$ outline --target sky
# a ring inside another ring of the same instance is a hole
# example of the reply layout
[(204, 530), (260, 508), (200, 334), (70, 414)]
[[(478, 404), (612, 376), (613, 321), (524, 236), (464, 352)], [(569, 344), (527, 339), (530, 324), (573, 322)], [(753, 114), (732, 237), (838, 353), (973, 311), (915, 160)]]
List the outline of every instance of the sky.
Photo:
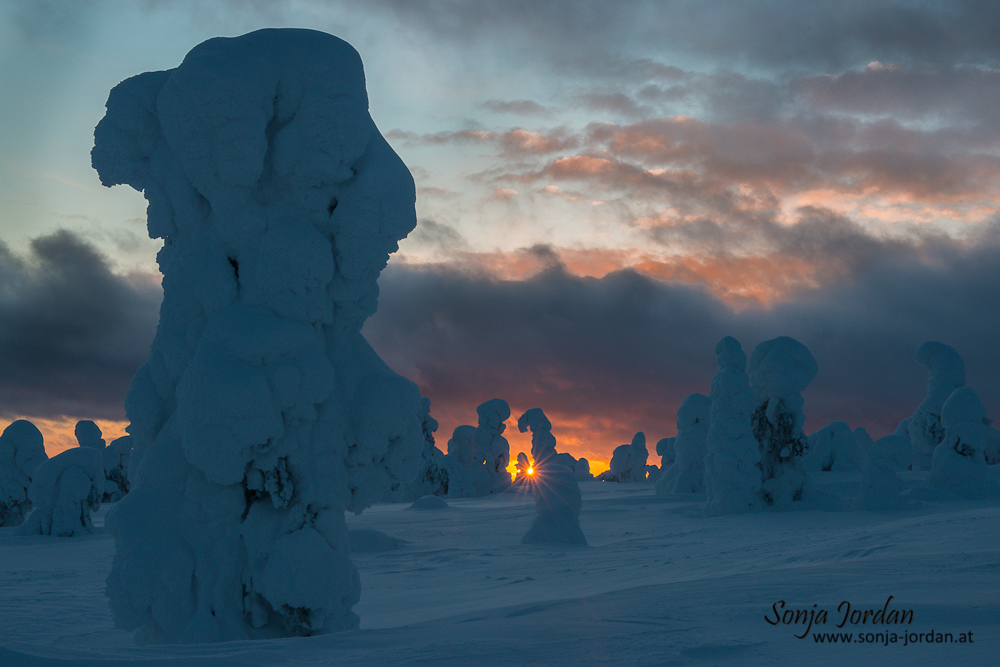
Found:
[[(124, 395), (155, 331), (160, 291), (155, 255), (160, 243), (146, 238), (142, 195), (124, 186), (103, 188), (89, 162), (94, 133), (110, 89), (128, 76), (177, 66), (191, 47), (213, 36), (233, 36), (264, 27), (306, 27), (330, 32), (352, 43), (365, 63), (372, 117), (417, 181), (417, 224), (381, 277), (379, 310), (363, 333), (391, 367), (417, 383), (441, 425), (436, 439), (443, 450), (454, 426), (475, 422), (475, 405), (496, 396), (510, 402), (514, 417), (535, 406), (549, 414), (560, 449), (605, 465), (613, 448), (643, 429), (650, 445), (675, 433), (675, 413), (686, 394), (709, 391), (718, 339), (734, 335), (746, 349), (782, 334), (798, 339), (816, 355), (820, 374), (804, 393), (807, 433), (839, 418), (880, 438), (913, 412), (925, 393), (926, 371), (912, 359), (918, 343), (935, 339), (954, 346), (966, 360), (968, 380), (994, 418), (1000, 413), (1000, 114), (1000, 7), (992, 2), (746, 2), (547, 0), (418, 0), (242, 2), (6, 0), (0, 5), (0, 333), (0, 424), (22, 416), (40, 424), (51, 453), (71, 445), (75, 419), (95, 419), (111, 438), (125, 433)], [(512, 419), (508, 432), (513, 455), (531, 447)]]

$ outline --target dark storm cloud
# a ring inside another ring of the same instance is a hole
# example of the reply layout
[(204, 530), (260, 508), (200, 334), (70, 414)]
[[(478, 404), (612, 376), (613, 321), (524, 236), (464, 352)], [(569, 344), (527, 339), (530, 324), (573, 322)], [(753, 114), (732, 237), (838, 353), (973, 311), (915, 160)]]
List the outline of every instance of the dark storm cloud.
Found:
[(29, 258), (18, 258), (0, 243), (0, 415), (24, 414), (42, 417), (86, 415), (90, 418), (123, 419), (123, 400), (137, 366), (145, 360), (156, 327), (160, 290), (154, 282), (131, 281), (111, 272), (106, 262), (94, 248), (70, 232), (63, 231), (33, 240)]
[(376, 3), (410, 26), (418, 26), (438, 38), (461, 43), (489, 43), (544, 54), (554, 62), (576, 61), (594, 67), (596, 54), (617, 53), (625, 45), (657, 46), (661, 50), (694, 54), (714, 60), (717, 66), (729, 63), (787, 71), (806, 66), (837, 69), (857, 67), (873, 60), (944, 65), (973, 61), (995, 63), (1000, 61), (1000, 6), (990, 0), (951, 0), (938, 2), (849, 0), (845, 2), (766, 0), (749, 3), (717, 3), (698, 0), (646, 0), (622, 4), (595, 0), (484, 0), (473, 3), (456, 0), (382, 0)]
[(681, 399), (690, 392), (706, 392), (715, 369), (714, 346), (723, 335), (735, 335), (749, 352), (760, 341), (786, 334), (806, 344), (819, 361), (820, 375), (806, 392), (808, 427), (813, 430), (836, 418), (869, 428), (876, 437), (891, 431), (899, 420), (910, 415), (925, 394), (926, 373), (911, 357), (923, 340), (939, 340), (954, 346), (966, 359), (969, 381), (995, 417), (1000, 416), (1000, 356), (995, 353), (1000, 325), (1000, 249), (995, 226), (990, 245), (971, 250), (947, 241), (928, 241), (922, 249), (926, 262), (886, 253), (881, 261), (870, 261), (844, 284), (804, 292), (772, 308), (729, 309), (706, 290), (661, 282), (626, 269), (598, 279), (572, 276), (557, 264), (525, 281), (507, 281), (441, 268), (431, 270), (391, 265), (381, 277), (380, 311), (366, 325), (365, 334), (390, 365), (408, 371), (427, 396), (446, 411), (482, 396), (499, 396), (522, 405), (538, 405), (570, 416), (607, 415), (638, 426), (671, 424)]

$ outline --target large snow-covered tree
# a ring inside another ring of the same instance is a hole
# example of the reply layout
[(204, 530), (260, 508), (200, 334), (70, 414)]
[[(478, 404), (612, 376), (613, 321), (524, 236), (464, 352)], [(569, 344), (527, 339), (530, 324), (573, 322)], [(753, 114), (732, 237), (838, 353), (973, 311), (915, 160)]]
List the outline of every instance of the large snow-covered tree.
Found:
[(414, 479), (422, 447), (421, 398), (415, 384), (389, 370), (363, 338), (359, 328), (377, 308), (377, 278), (400, 239), (416, 226), (414, 180), (370, 119), (361, 58), (347, 42), (314, 30), (260, 30), (240, 37), (211, 39), (194, 48), (177, 68), (130, 77), (111, 90), (105, 116), (96, 129), (92, 161), (104, 185), (127, 184), (145, 194), (149, 236), (165, 240), (157, 258), (164, 279), (160, 319), (148, 361), (139, 368), (125, 402), (134, 446), (129, 474), (132, 489), (107, 516), (116, 551), (107, 589), (117, 626), (137, 632), (139, 642), (217, 641), (278, 634), (304, 634), (356, 627), (360, 580), (350, 559), (344, 511), (361, 512), (395, 482)]

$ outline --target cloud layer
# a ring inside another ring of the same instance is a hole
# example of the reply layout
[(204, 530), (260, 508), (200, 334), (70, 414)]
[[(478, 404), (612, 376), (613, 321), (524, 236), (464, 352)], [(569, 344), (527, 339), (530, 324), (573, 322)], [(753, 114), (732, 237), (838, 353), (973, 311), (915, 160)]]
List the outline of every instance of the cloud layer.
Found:
[(145, 360), (156, 326), (160, 296), (159, 284), (149, 277), (124, 277), (111, 273), (107, 262), (92, 246), (72, 233), (63, 231), (33, 240), (28, 257), (19, 257), (0, 243), (0, 369), (0, 416), (26, 415), (44, 417), (74, 415), (80, 418), (123, 419), (123, 397), (138, 366)]
[(939, 340), (955, 346), (968, 362), (970, 386), (978, 391), (994, 417), (1000, 412), (1000, 364), (995, 335), (1000, 322), (1000, 248), (995, 244), (968, 249), (944, 241), (925, 244), (926, 262), (886, 255), (865, 265), (851, 282), (797, 293), (794, 298), (768, 308), (756, 307), (733, 311), (706, 289), (660, 281), (631, 270), (610, 273), (602, 278), (577, 277), (557, 263), (525, 280), (506, 280), (444, 266), (423, 268), (391, 265), (382, 276), (380, 309), (364, 331), (381, 355), (399, 371), (414, 379), (434, 402), (434, 412), (471, 420), (476, 403), (497, 396), (523, 407), (542, 407), (588, 448), (613, 447), (641, 428), (653, 439), (672, 434), (677, 407), (689, 392), (706, 392), (715, 369), (714, 346), (726, 334), (740, 339), (748, 353), (759, 341), (789, 334), (807, 345), (819, 361), (820, 375), (806, 393), (807, 426), (814, 430), (837, 418), (869, 428), (874, 437), (885, 435), (913, 411), (925, 392), (926, 371), (913, 360), (914, 349), (925, 340)]

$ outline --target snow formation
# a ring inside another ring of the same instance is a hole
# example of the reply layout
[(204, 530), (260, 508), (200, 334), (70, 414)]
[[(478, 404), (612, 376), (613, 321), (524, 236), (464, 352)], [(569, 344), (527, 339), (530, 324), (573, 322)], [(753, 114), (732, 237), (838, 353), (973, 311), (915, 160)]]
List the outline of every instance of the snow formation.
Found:
[(493, 488), (494, 477), (479, 457), (478, 429), (470, 425), (461, 425), (456, 428), (447, 444), (447, 455), (444, 460), (447, 471), (447, 495), (453, 498), (487, 496)]
[(514, 480), (514, 484), (521, 484), (525, 483), (528, 475), (528, 471), (531, 467), (527, 455), (522, 452), (519, 452), (516, 458), (515, 468), (517, 472)]
[(115, 502), (121, 499), (130, 490), (130, 484), (128, 478), (128, 470), (133, 441), (132, 436), (125, 435), (112, 441), (102, 452), (103, 465), (107, 482), (103, 502)]
[(660, 469), (665, 470), (675, 461), (675, 451), (674, 447), (675, 441), (675, 437), (663, 438), (656, 443), (655, 448), (656, 454), (661, 457)]
[(901, 497), (902, 483), (898, 476), (898, 471), (907, 469), (911, 465), (913, 456), (912, 446), (907, 438), (895, 434), (883, 437), (873, 443), (864, 429), (857, 429), (854, 434), (862, 453), (858, 504), (862, 509), (875, 510), (896, 508), (903, 504)]
[(778, 508), (784, 508), (794, 501), (801, 500), (808, 484), (808, 478), (800, 462), (807, 440), (803, 431), (804, 417), (802, 409), (804, 402), (801, 393), (816, 376), (818, 367), (814, 357), (804, 345), (790, 337), (780, 337), (760, 343), (754, 350), (749, 361), (749, 378), (755, 406), (751, 419), (753, 432), (760, 446), (761, 464), (765, 504)]
[(125, 402), (134, 445), (128, 474), (133, 488), (108, 514), (107, 529), (115, 537), (116, 553), (106, 587), (116, 624), (144, 642), (201, 642), (356, 628), (360, 578), (350, 558), (344, 511), (362, 512), (396, 481), (415, 478), (422, 444), (420, 395), (415, 385), (388, 369), (360, 334), (360, 327), (377, 308), (377, 277), (400, 240), (415, 226), (413, 179), (369, 117), (361, 57), (347, 43), (319, 31), (282, 29), (209, 40), (194, 48), (176, 69), (132, 76), (111, 90), (105, 117), (96, 128), (92, 162), (105, 185), (128, 184), (146, 196), (149, 235), (165, 240), (157, 259), (164, 278), (160, 320), (148, 361), (139, 368)]
[(943, 441), (934, 449), (927, 485), (955, 496), (976, 498), (996, 495), (1000, 490), (989, 472), (985, 452), (989, 436), (986, 408), (972, 388), (964, 387), (955, 390), (941, 407), (940, 422), (944, 430)]
[(44, 447), (42, 433), (28, 420), (16, 420), (6, 427), (0, 437), (0, 527), (19, 525), (31, 508), (28, 491), (36, 471), (40, 465), (48, 459)]
[(74, 433), (80, 447), (85, 447), (102, 450), (104, 449), (106, 444), (103, 438), (101, 429), (91, 420), (79, 420), (75, 426)]
[(663, 474), (656, 484), (656, 494), (689, 493), (702, 491), (705, 487), (705, 475), (704, 462), (707, 451), (706, 446), (712, 399), (702, 394), (694, 393), (686, 397), (678, 410), (676, 422), (678, 432), (674, 442), (675, 461)]
[(914, 470), (928, 470), (936, 447), (944, 439), (944, 427), (941, 422), (941, 408), (952, 392), (966, 384), (964, 361), (955, 349), (948, 345), (932, 340), (919, 345), (913, 358), (928, 369), (927, 393), (907, 425), (909, 438), (914, 448), (914, 460), (912, 465)]
[(810, 471), (844, 471), (860, 469), (861, 457), (861, 448), (848, 424), (840, 420), (832, 422), (809, 436), (807, 450), (802, 459), (803, 466)]
[(587, 459), (577, 460), (567, 453), (556, 453), (556, 438), (551, 434), (552, 425), (541, 408), (533, 408), (528, 410), (519, 417), (517, 421), (519, 432), (523, 433), (530, 430), (532, 434), (532, 440), (531, 457), (536, 467), (548, 462), (564, 466), (573, 471), (575, 478), (580, 481), (593, 479)]
[(608, 470), (598, 476), (598, 480), (612, 482), (640, 482), (646, 480), (647, 470), (648, 451), (644, 433), (640, 431), (634, 435), (631, 443), (620, 445), (613, 450)]
[(760, 446), (754, 434), (751, 419), (754, 409), (754, 398), (746, 372), (747, 360), (740, 343), (728, 335), (717, 344), (716, 351), (719, 368), (712, 380), (710, 392), (711, 403), (708, 430), (706, 436), (705, 479), (707, 511), (713, 514), (739, 513), (761, 509), (763, 501)]
[(39, 465), (34, 474), (28, 493), (33, 509), (18, 530), (21, 535), (49, 535), (66, 537), (92, 531), (91, 513), (99, 507), (105, 492), (105, 480), (102, 452), (92, 447), (77, 447), (65, 451)]
[(477, 406), (478, 424), (476, 434), (478, 449), (477, 457), (482, 459), (492, 481), (490, 492), (501, 492), (510, 487), (511, 477), (507, 470), (510, 460), (510, 451), (509, 444), (502, 434), (506, 428), (505, 422), (511, 415), (508, 403), (496, 397)]
[(536, 514), (528, 531), (522, 539), (522, 544), (548, 543), (586, 545), (586, 539), (579, 524), (579, 517), (582, 507), (582, 496), (575, 473), (568, 467), (553, 462), (553, 457), (548, 457), (539, 464), (537, 460), (534, 474), (530, 481)]
[(384, 498), (390, 502), (406, 502), (413, 501), (427, 495), (446, 495), (448, 491), (449, 479), (445, 454), (437, 448), (434, 434), (440, 425), (430, 414), (430, 399), (425, 397), (422, 401), (420, 416), (424, 446), (422, 450), (416, 478), (407, 482), (395, 482)]

